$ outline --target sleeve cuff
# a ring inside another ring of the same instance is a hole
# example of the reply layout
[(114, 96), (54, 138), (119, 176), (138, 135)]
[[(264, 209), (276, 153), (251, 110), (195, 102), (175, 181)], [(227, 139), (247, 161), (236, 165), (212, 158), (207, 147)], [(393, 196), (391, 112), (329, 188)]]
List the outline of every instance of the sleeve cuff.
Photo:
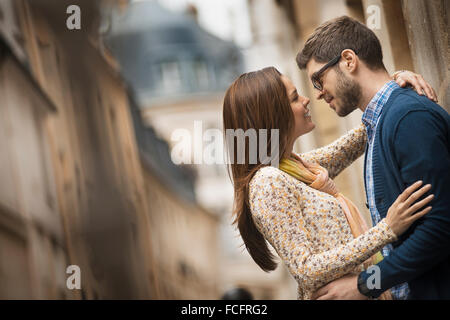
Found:
[(384, 231), (387, 235), (389, 240), (389, 242), (393, 242), (397, 240), (397, 236), (391, 228), (387, 223), (385, 218), (383, 218), (379, 223), (382, 227), (383, 233)]

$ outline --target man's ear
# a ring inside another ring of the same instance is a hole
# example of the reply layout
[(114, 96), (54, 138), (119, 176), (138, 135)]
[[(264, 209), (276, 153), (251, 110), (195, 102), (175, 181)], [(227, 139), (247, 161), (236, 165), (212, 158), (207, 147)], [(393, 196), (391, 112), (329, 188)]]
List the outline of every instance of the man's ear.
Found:
[(359, 59), (355, 52), (350, 49), (346, 49), (342, 51), (341, 56), (341, 65), (340, 63), (341, 68), (345, 68), (349, 73), (355, 73), (359, 64)]

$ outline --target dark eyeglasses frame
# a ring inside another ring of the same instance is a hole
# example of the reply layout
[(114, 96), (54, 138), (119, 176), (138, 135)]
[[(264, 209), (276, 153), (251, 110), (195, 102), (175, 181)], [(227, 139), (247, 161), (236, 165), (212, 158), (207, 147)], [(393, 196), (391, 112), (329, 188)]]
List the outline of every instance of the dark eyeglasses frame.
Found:
[(329, 68), (333, 66), (338, 63), (341, 57), (341, 55), (339, 55), (337, 56), (331, 60), (318, 71), (314, 73), (312, 77), (311, 78), (313, 86), (318, 90), (321, 91), (323, 90), (323, 87), (320, 79), (322, 74)]

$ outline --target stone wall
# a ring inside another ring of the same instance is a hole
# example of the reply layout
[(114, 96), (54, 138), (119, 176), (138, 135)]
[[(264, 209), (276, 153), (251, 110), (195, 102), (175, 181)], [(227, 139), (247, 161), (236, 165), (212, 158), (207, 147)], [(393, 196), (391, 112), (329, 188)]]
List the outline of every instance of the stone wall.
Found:
[(445, 0), (409, 0), (407, 1), (402, 1), (402, 8), (412, 57), (415, 70), (423, 75), (437, 91), (440, 105), (444, 107), (447, 111), (450, 111), (450, 61), (449, 32), (450, 28), (449, 21), (450, 2)]

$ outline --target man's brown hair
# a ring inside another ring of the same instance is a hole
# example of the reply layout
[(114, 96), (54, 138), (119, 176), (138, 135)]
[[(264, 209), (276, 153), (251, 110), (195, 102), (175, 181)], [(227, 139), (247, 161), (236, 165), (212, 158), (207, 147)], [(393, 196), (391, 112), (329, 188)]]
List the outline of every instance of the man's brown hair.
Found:
[(365, 64), (372, 70), (385, 69), (382, 59), (383, 59), (382, 51), (380, 43), (373, 31), (363, 24), (347, 16), (344, 16), (328, 21), (316, 28), (313, 34), (308, 38), (302, 51), (298, 53), (296, 60), (300, 69), (305, 69), (308, 62), (312, 59), (320, 63), (326, 63), (340, 54), (344, 49), (352, 49)]

